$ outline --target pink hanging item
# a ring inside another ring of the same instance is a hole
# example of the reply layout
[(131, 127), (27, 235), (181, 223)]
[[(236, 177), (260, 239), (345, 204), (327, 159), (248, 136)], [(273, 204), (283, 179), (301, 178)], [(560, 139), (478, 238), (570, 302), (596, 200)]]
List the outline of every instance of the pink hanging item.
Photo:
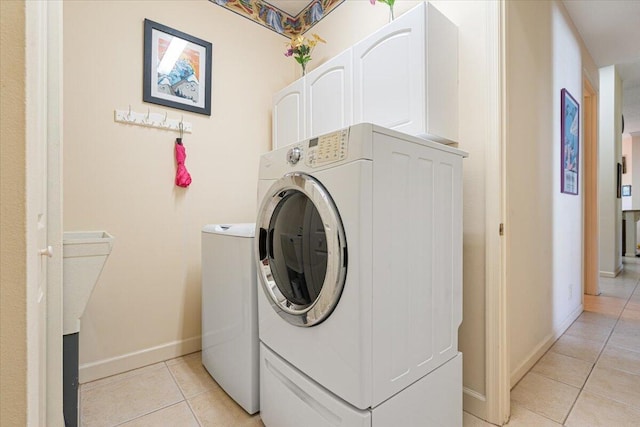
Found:
[(175, 153), (176, 161), (177, 165), (176, 178), (175, 182), (177, 186), (183, 187), (187, 187), (191, 184), (192, 180), (190, 175), (185, 166), (186, 153), (184, 145), (182, 143), (182, 138), (177, 138), (175, 146)]

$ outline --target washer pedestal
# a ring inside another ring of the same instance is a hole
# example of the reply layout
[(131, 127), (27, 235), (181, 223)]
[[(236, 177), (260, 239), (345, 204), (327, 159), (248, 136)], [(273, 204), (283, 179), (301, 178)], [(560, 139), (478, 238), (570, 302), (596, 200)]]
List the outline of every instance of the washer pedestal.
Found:
[(266, 427), (300, 427), (300, 420), (304, 420), (305, 427), (325, 427), (340, 426), (344, 427), (435, 426), (462, 427), (462, 353), (458, 353), (455, 357), (376, 407), (365, 410), (360, 410), (348, 404), (316, 383), (261, 343), (260, 356), (261, 418)]

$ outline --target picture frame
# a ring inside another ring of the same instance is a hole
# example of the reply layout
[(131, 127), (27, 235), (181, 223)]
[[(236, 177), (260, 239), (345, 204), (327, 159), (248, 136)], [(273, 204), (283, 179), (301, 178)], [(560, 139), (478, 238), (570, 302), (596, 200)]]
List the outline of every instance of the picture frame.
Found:
[(143, 101), (210, 116), (211, 110), (212, 63), (213, 47), (211, 43), (145, 18), (144, 23), (144, 56), (143, 79)]
[(579, 150), (580, 108), (578, 103), (564, 87), (561, 91), (561, 192), (566, 194), (577, 195), (579, 187)]
[(627, 197), (631, 196), (631, 185), (623, 185), (622, 188), (622, 195), (623, 197)]
[(616, 186), (616, 190), (617, 198), (620, 199), (622, 195), (622, 165), (621, 163), (617, 163), (617, 176), (616, 181), (617, 179)]

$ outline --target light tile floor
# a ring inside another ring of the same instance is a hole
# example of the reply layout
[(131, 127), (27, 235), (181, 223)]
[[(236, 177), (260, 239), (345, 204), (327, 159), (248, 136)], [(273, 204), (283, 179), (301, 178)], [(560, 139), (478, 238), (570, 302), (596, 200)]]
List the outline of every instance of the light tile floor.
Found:
[[(585, 310), (577, 320), (511, 391), (511, 419), (507, 426), (526, 427), (568, 426), (589, 427), (601, 426), (612, 427), (640, 426), (640, 285), (640, 264), (630, 263), (625, 265), (625, 271), (615, 279), (600, 279), (602, 295), (595, 297), (585, 296)], [(255, 427), (264, 426), (258, 415), (250, 416), (225, 393), (208, 374), (201, 363), (201, 356), (199, 352), (82, 385), (80, 391), (81, 427), (105, 426), (148, 427), (174, 426)], [(464, 427), (486, 427), (491, 425), (464, 412)]]
[[(633, 260), (625, 265), (625, 270), (616, 279), (600, 278), (601, 296), (584, 296), (584, 311), (579, 317), (511, 391), (511, 417), (507, 426), (526, 427), (566, 426), (573, 427), (640, 427), (640, 284), (640, 264)], [(465, 412), (464, 417), (464, 427), (486, 427), (491, 425)]]
[(263, 425), (258, 415), (250, 416), (225, 393), (211, 377), (201, 363), (201, 353), (199, 352), (81, 385), (80, 390), (80, 425), (84, 427), (111, 427), (115, 426), (132, 427), (258, 427)]

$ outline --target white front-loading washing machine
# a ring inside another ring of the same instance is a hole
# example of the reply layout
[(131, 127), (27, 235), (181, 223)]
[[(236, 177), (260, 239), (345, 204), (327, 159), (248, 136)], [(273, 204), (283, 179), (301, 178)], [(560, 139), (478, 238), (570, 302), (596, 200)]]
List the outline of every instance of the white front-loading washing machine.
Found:
[(261, 351), (261, 417), (267, 427), (310, 426), (384, 426), (393, 420), (404, 419), (404, 426), (417, 425), (462, 425), (461, 357), (457, 348), (457, 331), (462, 319), (462, 162), (464, 151), (369, 124), (361, 124), (285, 147), (261, 156), (258, 191), (260, 203), (256, 228), (255, 255), (261, 289), (258, 298)]

